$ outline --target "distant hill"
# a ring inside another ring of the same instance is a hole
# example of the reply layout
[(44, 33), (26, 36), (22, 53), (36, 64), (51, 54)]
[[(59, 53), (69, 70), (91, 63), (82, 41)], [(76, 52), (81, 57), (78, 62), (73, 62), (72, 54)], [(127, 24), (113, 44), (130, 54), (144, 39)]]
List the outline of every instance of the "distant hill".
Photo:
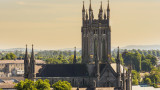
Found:
[(122, 49), (135, 49), (148, 50), (160, 50), (160, 45), (129, 45), (121, 48)]
[[(160, 50), (160, 45), (127, 45), (129, 46), (121, 47), (119, 48), (124, 49), (130, 49), (128, 50), (135, 49), (148, 50)], [(20, 51), (24, 52), (25, 50), (25, 48), (11, 48), (9, 49), (0, 49), (0, 52), (4, 51), (9, 52)], [(70, 51), (68, 50), (74, 51), (74, 48), (66, 48), (62, 49), (58, 49), (56, 50), (65, 51)], [(36, 49), (34, 51), (36, 52), (41, 51), (45, 51), (43, 50)], [(75, 50), (80, 51), (81, 51), (81, 48), (78, 48)], [(112, 47), (112, 50), (117, 49), (116, 47)], [(29, 52), (31, 52), (31, 49), (28, 49)], [(47, 51), (49, 51), (48, 49)]]
[[(3, 51), (8, 52), (21, 51), (23, 52), (27, 49), (23, 48), (11, 48), (9, 49), (0, 49), (1, 53)], [(29, 52), (31, 52), (31, 49), (28, 49)], [(34, 51), (40, 51), (36, 49), (35, 49)]]
[[(23, 48), (11, 48), (9, 49), (0, 49), (0, 52), (4, 51), (7, 52), (22, 51), (23, 52), (27, 49)], [(74, 48), (66, 48), (62, 49), (57, 49), (56, 52), (57, 50), (62, 51), (70, 51), (68, 50), (73, 51), (74, 51)], [(35, 52), (43, 51), (45, 50), (34, 49)], [(82, 49), (80, 48), (76, 48), (77, 51), (80, 51)], [(31, 49), (28, 49), (29, 52), (31, 52)], [(48, 50), (47, 50), (45, 51), (50, 51)]]

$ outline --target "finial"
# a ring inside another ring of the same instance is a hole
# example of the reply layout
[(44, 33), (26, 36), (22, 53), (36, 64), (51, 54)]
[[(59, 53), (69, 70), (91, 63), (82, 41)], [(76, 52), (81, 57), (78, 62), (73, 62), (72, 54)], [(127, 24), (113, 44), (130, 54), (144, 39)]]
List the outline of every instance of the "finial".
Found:
[(83, 11), (85, 11), (84, 0), (83, 2)]
[(117, 57), (118, 60), (119, 58), (119, 47), (118, 45)]
[(106, 19), (106, 12), (104, 8), (104, 19)]
[(27, 45), (26, 43), (26, 47), (27, 49)]
[(34, 45), (32, 43), (32, 49)]
[(90, 5), (89, 9), (91, 12), (92, 9), (91, 4), (91, 0), (90, 1)]
[(108, 5), (107, 9), (109, 9), (109, 0), (108, 1)]
[(88, 18), (88, 12), (86, 8), (86, 21)]
[(102, 10), (102, 2), (101, 0), (101, 5), (100, 9)]

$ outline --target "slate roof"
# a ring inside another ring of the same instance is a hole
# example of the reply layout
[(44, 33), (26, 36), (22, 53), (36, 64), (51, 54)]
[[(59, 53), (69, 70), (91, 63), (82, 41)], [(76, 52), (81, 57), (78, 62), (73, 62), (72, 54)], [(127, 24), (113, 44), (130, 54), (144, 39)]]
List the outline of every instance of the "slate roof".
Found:
[(88, 73), (86, 65), (82, 64), (45, 64), (47, 65), (43, 65), (38, 74), (36, 74), (36, 77), (77, 77), (84, 76), (88, 76)]
[[(45, 65), (43, 64), (41, 69), (39, 69), (39, 73), (36, 74), (36, 77), (85, 77), (89, 76), (88, 68), (87, 65), (83, 64), (45, 64)], [(101, 64), (100, 67), (100, 72), (102, 71), (105, 66), (105, 64)], [(91, 68), (91, 71), (92, 69), (94, 74), (95, 70), (94, 64), (89, 64), (94, 67)], [(94, 75), (93, 73), (92, 75)]]

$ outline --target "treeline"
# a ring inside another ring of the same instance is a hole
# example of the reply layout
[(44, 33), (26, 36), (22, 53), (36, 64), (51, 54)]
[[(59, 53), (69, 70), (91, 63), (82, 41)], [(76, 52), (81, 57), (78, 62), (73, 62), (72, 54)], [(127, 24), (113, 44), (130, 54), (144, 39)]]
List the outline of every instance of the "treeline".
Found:
[[(141, 84), (145, 84), (155, 87), (155, 88), (159, 86), (158, 85), (160, 81), (160, 67), (157, 65), (158, 57), (160, 57), (160, 51), (158, 50), (138, 50), (132, 49), (134, 50), (120, 50), (121, 53), (120, 56), (121, 63), (125, 65), (126, 66), (131, 65), (133, 70), (132, 71), (132, 84), (135, 85)], [(112, 62), (115, 62), (115, 59), (117, 55), (117, 50), (113, 50), (112, 55)], [(140, 73), (144, 73), (142, 72), (147, 72), (150, 74), (146, 74), (145, 76), (146, 77), (141, 80), (140, 75)]]
[[(121, 63), (125, 65), (125, 66), (132, 65), (132, 68), (137, 71), (139, 72), (140, 71), (150, 72), (152, 68), (157, 65), (158, 57), (160, 53), (160, 51), (158, 50), (134, 50), (136, 49), (130, 50), (122, 50), (124, 49), (120, 50), (121, 54), (120, 55)], [(115, 59), (117, 55), (117, 50), (113, 50), (112, 55), (112, 61), (115, 62)]]
[[(46, 51), (41, 51), (35, 52), (35, 59), (44, 60), (47, 62), (45, 63), (52, 64), (50, 63), (57, 64), (66, 64), (73, 63), (73, 56), (74, 52), (70, 50), (66, 51), (52, 50), (44, 50)], [(20, 60), (24, 59), (25, 52), (19, 51), (16, 51), (12, 52), (0, 52), (0, 59), (3, 60)], [(79, 52), (76, 53), (77, 59), (77, 63), (80, 63), (81, 61), (81, 53)], [(28, 55), (30, 56), (30, 54), (28, 51)]]
[(71, 90), (72, 88), (71, 83), (70, 83), (67, 81), (60, 81), (56, 82), (52, 85), (50, 85), (49, 80), (47, 79), (43, 80), (39, 79), (37, 81), (33, 81), (29, 79), (30, 80), (26, 79), (23, 81), (22, 80), (18, 83), (15, 83), (17, 84), (13, 87), (17, 90), (51, 90), (51, 87), (55, 90)]
[(150, 73), (145, 74), (145, 77), (141, 79), (140, 73), (135, 70), (132, 70), (132, 83), (133, 85), (146, 84), (150, 86), (152, 86), (156, 88), (158, 88), (158, 87), (160, 80), (160, 68), (153, 68)]
[[(59, 51), (51, 50), (49, 51), (43, 51), (39, 52), (35, 55), (37, 59), (44, 60), (45, 60), (47, 64), (72, 64), (73, 62), (74, 56), (74, 52), (69, 50), (70, 51)], [(76, 60), (77, 58), (77, 63), (81, 63), (81, 53), (80, 52), (76, 52), (76, 57), (77, 55)]]
[[(121, 53), (126, 52), (136, 53), (137, 52), (146, 56), (147, 55), (149, 54), (157, 57), (160, 57), (160, 50), (143, 50), (137, 49), (139, 50), (134, 49), (130, 50), (125, 49), (121, 49), (120, 51)], [(112, 56), (115, 57), (117, 54), (117, 49), (114, 49), (112, 52)]]

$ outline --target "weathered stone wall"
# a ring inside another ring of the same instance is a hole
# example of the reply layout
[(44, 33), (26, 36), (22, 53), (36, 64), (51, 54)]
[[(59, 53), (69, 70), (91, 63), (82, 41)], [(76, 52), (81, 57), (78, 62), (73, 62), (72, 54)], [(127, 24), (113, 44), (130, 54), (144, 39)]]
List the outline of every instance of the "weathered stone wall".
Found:
[(74, 87), (79, 87), (77, 86), (82, 87), (86, 87), (90, 86), (93, 87), (93, 81), (97, 79), (94, 78), (82, 77), (37, 77), (36, 80), (41, 79), (43, 80), (48, 79), (49, 80), (51, 85), (54, 84), (54, 83), (60, 81), (58, 80), (64, 81), (68, 81), (70, 83), (72, 83), (70, 84)]

